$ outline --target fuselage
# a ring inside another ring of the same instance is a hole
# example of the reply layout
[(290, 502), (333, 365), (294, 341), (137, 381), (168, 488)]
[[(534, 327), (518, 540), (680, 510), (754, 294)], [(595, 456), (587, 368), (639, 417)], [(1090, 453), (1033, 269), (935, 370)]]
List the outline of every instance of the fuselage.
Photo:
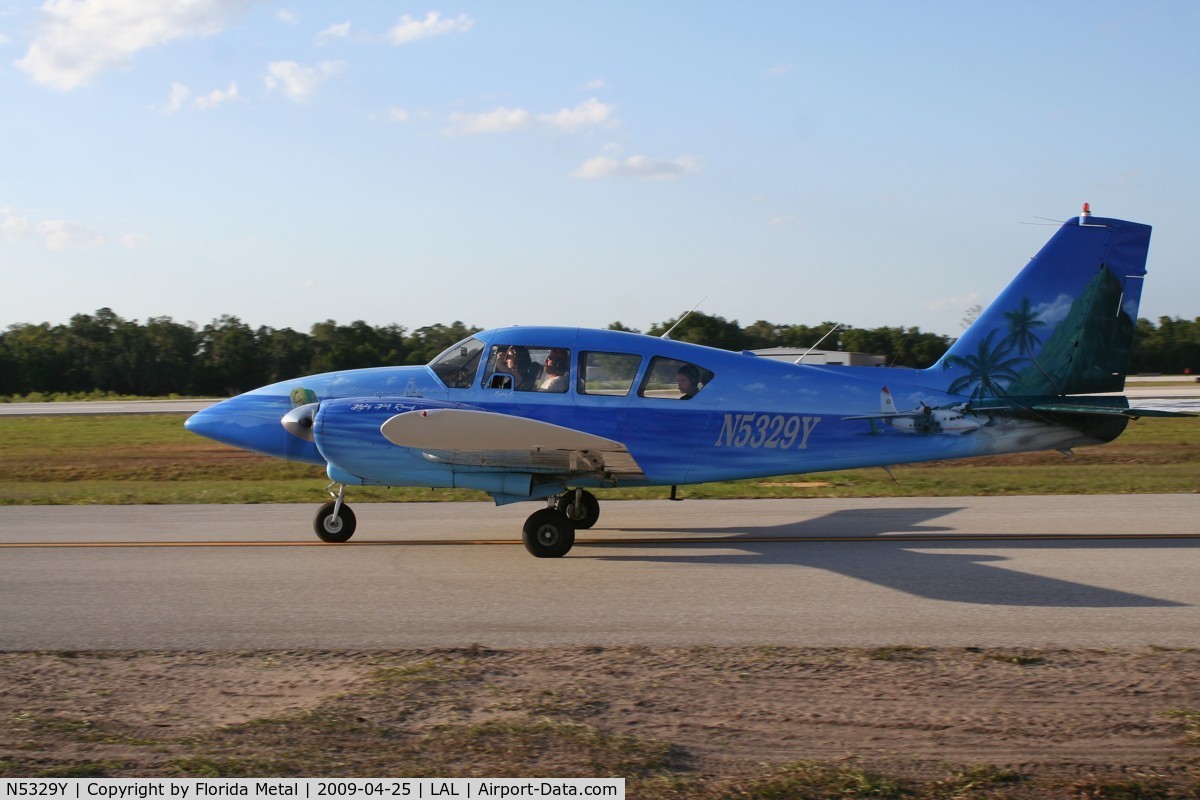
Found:
[[(1116, 434), (1043, 421), (965, 416), (961, 423), (920, 436), (848, 417), (877, 411), (882, 387), (887, 385), (900, 408), (966, 405), (970, 398), (948, 393), (938, 375), (927, 370), (795, 365), (728, 351), (630, 333), (577, 328), (515, 327), (484, 331), (465, 341), (478, 358), (457, 371), (449, 371), (447, 357), (460, 357), (452, 348), (429, 365), (332, 372), (276, 383), (219, 403), (188, 420), (190, 430), (229, 444), (286, 459), (325, 465), (332, 479), (361, 484), (438, 486), (473, 485), (460, 476), (493, 471), (484, 461), (450, 460), (388, 442), (379, 431), (383, 423), (400, 412), (427, 409), (469, 409), (528, 418), (624, 443), (643, 474), (622, 479), (580, 475), (566, 482), (578, 486), (686, 484), (1073, 446), (1104, 441)], [(314, 405), (313, 442), (287, 432), (279, 420), (304, 402)], [(550, 384), (546, 361), (567, 360), (566, 379), (550, 392), (537, 389)], [(501, 360), (514, 349), (534, 356), (530, 365), (519, 369)], [(503, 485), (479, 479), (477, 489)], [(685, 394), (691, 378), (698, 378), (692, 395)]]

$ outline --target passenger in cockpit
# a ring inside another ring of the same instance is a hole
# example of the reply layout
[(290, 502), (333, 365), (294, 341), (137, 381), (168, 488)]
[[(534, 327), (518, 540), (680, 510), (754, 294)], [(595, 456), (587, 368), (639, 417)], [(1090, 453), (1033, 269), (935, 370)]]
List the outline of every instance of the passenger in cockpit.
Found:
[(677, 375), (677, 386), (682, 396), (678, 399), (688, 400), (695, 396), (699, 389), (699, 375), (696, 367), (689, 364), (685, 364), (679, 368)]
[(569, 356), (566, 350), (560, 349), (550, 349), (544, 361), (542, 380), (537, 385), (537, 392), (565, 392), (568, 387)]

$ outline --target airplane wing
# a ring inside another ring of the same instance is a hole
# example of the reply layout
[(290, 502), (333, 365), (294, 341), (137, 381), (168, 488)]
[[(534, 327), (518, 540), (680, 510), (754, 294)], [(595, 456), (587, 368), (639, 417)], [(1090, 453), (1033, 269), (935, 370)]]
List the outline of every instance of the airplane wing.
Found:
[(423, 451), (428, 460), (440, 463), (569, 475), (586, 474), (609, 480), (643, 479), (645, 474), (622, 443), (574, 429), (526, 418), (491, 412), (454, 409), (427, 409), (401, 413), (386, 420), (380, 429), (383, 436), (394, 444)]

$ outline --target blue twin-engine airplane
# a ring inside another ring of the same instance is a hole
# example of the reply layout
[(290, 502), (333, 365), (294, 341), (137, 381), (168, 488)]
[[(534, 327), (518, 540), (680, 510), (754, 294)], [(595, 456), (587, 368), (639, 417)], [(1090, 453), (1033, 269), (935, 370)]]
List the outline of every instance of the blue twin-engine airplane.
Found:
[(429, 364), (334, 372), (280, 382), (228, 399), (192, 416), (185, 425), (195, 433), (248, 450), (326, 467), (332, 501), (321, 506), (314, 521), (315, 533), (326, 542), (345, 542), (355, 532), (355, 516), (344, 501), (346, 485), (457, 487), (487, 491), (498, 505), (525, 500), (547, 501), (523, 525), (523, 544), (536, 557), (562, 557), (573, 547), (576, 530), (593, 527), (601, 511), (591, 487), (675, 485), (1091, 445), (1116, 439), (1131, 418), (1168, 413), (1131, 409), (1125, 396), (1080, 396), (1123, 390), (1143, 283), (1151, 228), (1144, 224), (1092, 217), (1086, 205), (1083, 214), (1066, 222), (992, 305), (985, 310), (937, 364), (925, 369), (799, 365), (633, 333), (560, 327), (509, 327), (478, 333), (450, 347)]

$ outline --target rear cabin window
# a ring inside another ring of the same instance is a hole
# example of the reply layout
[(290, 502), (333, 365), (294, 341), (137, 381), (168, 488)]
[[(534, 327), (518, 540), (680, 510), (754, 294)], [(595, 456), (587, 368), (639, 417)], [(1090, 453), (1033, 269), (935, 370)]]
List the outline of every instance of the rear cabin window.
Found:
[(469, 337), (453, 345), (430, 362), (429, 366), (448, 388), (469, 388), (472, 384), (480, 362), (480, 356), (486, 347), (481, 341)]
[(641, 357), (633, 354), (598, 352), (582, 352), (580, 358), (579, 393), (591, 395), (627, 396), (632, 386), (641, 363)]
[(714, 373), (697, 365), (680, 360), (661, 357), (654, 357), (639, 390), (639, 396), (656, 399), (689, 400), (705, 387), (714, 378)]
[(561, 348), (514, 345), (496, 345), (491, 348), (482, 384), (484, 388), (529, 392), (566, 393), (570, 384), (570, 350)]

